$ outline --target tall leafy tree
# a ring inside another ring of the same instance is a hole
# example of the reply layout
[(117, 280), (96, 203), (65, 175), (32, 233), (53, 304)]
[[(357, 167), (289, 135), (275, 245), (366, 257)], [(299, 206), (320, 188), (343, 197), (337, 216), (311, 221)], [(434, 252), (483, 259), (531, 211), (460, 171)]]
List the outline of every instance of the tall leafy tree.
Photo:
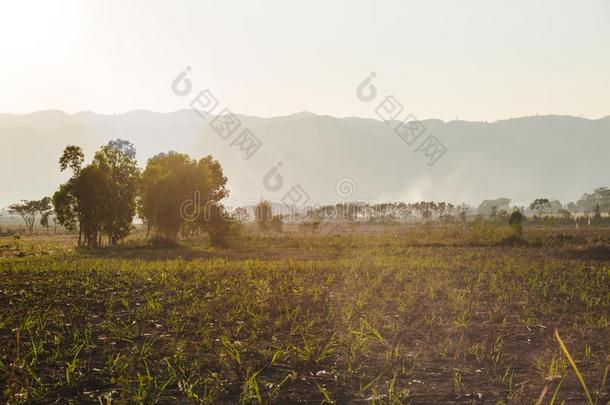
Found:
[(140, 203), (138, 208), (139, 214), (149, 229), (161, 236), (171, 239), (176, 239), (182, 228), (195, 226), (204, 230), (214, 222), (209, 220), (209, 214), (217, 215), (223, 211), (212, 207), (220, 204), (220, 200), (227, 196), (226, 181), (221, 165), (210, 156), (197, 160), (192, 159), (187, 155), (174, 152), (170, 152), (157, 155), (149, 159), (146, 167), (142, 174)]
[(80, 246), (82, 242), (82, 224), (78, 201), (74, 193), (74, 184), (81, 170), (84, 160), (84, 154), (81, 148), (75, 145), (69, 145), (64, 150), (59, 160), (60, 171), (64, 171), (69, 167), (72, 169), (73, 175), (66, 183), (60, 185), (58, 190), (54, 194), (52, 198), (53, 206), (57, 221), (60, 224), (70, 231), (74, 231), (78, 225), (79, 230), (78, 245)]
[(54, 194), (52, 199), (56, 221), (70, 231), (74, 231), (79, 226), (77, 202), (73, 192), (73, 180), (71, 180), (66, 183), (60, 185), (58, 190)]
[(107, 173), (97, 165), (89, 165), (80, 170), (79, 174), (74, 180), (72, 186), (72, 192), (77, 203), (77, 211), (81, 228), (82, 236), (86, 245), (91, 247), (95, 247), (100, 245), (101, 236), (106, 213), (105, 205), (110, 188)]
[(92, 163), (83, 168), (84, 154), (80, 148), (73, 145), (66, 147), (59, 161), (61, 170), (72, 169), (73, 175), (67, 182), (61, 185), (53, 197), (53, 204), (57, 221), (68, 229), (73, 231), (78, 224), (79, 232), (79, 245), (83, 243), (94, 247), (101, 244), (103, 235), (107, 236), (110, 243), (115, 243), (129, 234), (136, 208), (136, 201), (139, 173), (136, 163), (134, 147), (127, 141), (117, 140), (108, 143), (96, 153)]
[(102, 208), (103, 212), (102, 226), (103, 232), (108, 236), (110, 244), (114, 244), (128, 235), (133, 227), (132, 223), (136, 212), (136, 199), (139, 185), (140, 171), (137, 165), (135, 148), (130, 142), (118, 139), (104, 146), (96, 153), (92, 164), (104, 172), (107, 178), (107, 188)]

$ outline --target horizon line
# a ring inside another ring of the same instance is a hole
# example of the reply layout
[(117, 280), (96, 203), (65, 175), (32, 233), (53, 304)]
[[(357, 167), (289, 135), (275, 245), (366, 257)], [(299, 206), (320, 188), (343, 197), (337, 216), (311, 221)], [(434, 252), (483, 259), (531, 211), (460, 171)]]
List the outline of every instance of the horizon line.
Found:
[[(48, 109), (40, 110), (24, 113), (18, 113), (0, 112), (0, 115), (17, 116), (23, 117), (37, 114), (48, 113), (59, 113), (70, 117), (74, 117), (85, 114), (91, 114), (104, 117), (121, 116), (139, 113), (147, 113), (165, 115), (169, 115), (179, 113), (185, 111), (194, 111), (189, 108), (184, 108), (165, 112), (145, 109), (132, 109), (124, 112), (112, 113), (100, 113), (90, 110), (82, 110), (74, 113), (70, 113), (59, 109)], [(460, 122), (473, 123), (495, 123), (505, 121), (527, 118), (564, 117), (586, 120), (589, 121), (598, 121), (610, 118), (610, 114), (596, 118), (587, 117), (582, 115), (556, 114), (538, 114), (501, 118), (494, 120), (469, 120), (461, 119), (445, 120), (438, 118), (431, 118), (417, 119), (420, 121), (440, 121), (444, 123)], [(290, 114), (271, 116), (252, 115), (244, 113), (233, 113), (238, 116), (257, 119), (266, 119), (287, 118), (302, 115), (309, 115), (319, 117), (326, 117), (338, 119), (353, 119), (370, 120), (384, 122), (383, 120), (373, 117), (364, 117), (352, 115), (348, 116), (335, 116), (327, 114), (318, 113), (307, 110), (302, 110)], [(219, 114), (209, 114), (216, 117)]]

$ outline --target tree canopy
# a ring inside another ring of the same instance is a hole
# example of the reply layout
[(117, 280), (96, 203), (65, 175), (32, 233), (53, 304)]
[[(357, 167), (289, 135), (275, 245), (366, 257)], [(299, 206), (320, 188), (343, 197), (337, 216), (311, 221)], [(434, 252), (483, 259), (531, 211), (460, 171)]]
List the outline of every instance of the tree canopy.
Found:
[(95, 155), (91, 164), (83, 167), (84, 155), (80, 147), (73, 145), (66, 147), (59, 161), (61, 170), (72, 169), (73, 175), (67, 182), (61, 185), (53, 197), (53, 204), (58, 223), (71, 230), (79, 226), (79, 241), (89, 246), (98, 246), (101, 242), (103, 234), (107, 236), (110, 243), (114, 244), (129, 234), (135, 214), (137, 193), (139, 181), (139, 170), (136, 163), (134, 146), (127, 141), (115, 140), (102, 147)]
[(539, 215), (543, 214), (546, 210), (550, 209), (552, 205), (548, 198), (536, 198), (531, 204), (530, 202), (529, 208), (533, 211), (537, 211)]
[(227, 179), (223, 174), (222, 168), (219, 163), (210, 156), (197, 160), (192, 159), (187, 155), (174, 152), (169, 152), (156, 155), (148, 160), (146, 167), (142, 174), (142, 182), (141, 197), (138, 209), (139, 214), (149, 229), (153, 231), (160, 236), (170, 239), (175, 239), (180, 231), (190, 229), (209, 230), (213, 223), (218, 224), (217, 217), (225, 212), (219, 208), (220, 201), (228, 195), (226, 184)]

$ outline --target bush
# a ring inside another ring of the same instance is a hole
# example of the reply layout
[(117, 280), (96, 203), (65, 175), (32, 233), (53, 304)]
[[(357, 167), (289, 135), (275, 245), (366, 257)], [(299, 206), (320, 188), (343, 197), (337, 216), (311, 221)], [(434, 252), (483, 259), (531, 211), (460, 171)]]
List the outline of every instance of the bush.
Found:
[(235, 245), (236, 241), (238, 240), (242, 233), (243, 226), (239, 222), (235, 221), (225, 221), (225, 225), (221, 227), (216, 227), (208, 230), (208, 235), (209, 235), (211, 244), (216, 247), (227, 247)]
[(213, 246), (220, 247), (227, 247), (233, 243), (241, 235), (242, 226), (236, 218), (230, 214), (221, 205), (215, 205), (210, 208), (209, 218), (207, 218), (204, 226), (207, 233)]
[(513, 236), (517, 238), (523, 238), (523, 229), (522, 224), (524, 220), (523, 214), (518, 210), (514, 210), (510, 216), (508, 222), (511, 227), (513, 231)]

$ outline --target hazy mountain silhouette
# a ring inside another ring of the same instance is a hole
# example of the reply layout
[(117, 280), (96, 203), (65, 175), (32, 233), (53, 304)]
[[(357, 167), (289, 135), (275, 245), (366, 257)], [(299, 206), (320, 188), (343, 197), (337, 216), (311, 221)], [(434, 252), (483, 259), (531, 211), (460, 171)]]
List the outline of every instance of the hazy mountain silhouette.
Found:
[[(205, 121), (192, 110), (187, 109), (169, 113), (161, 113), (139, 110), (107, 116), (85, 111), (72, 115), (59, 111), (43, 111), (25, 115), (0, 114), (0, 140), (2, 147), (0, 168), (2, 189), (0, 207), (23, 198), (39, 198), (53, 193), (69, 174), (59, 172), (58, 158), (67, 144), (80, 144), (89, 160), (97, 148), (111, 139), (120, 138), (134, 142), (142, 167), (153, 154), (174, 150), (196, 157), (211, 154), (221, 162), (229, 179), (230, 194), (241, 204), (248, 204), (262, 197), (279, 201), (293, 185), (298, 184), (312, 197), (310, 203), (332, 203), (344, 198), (335, 191), (338, 179), (350, 178), (356, 189), (345, 199), (414, 200), (430, 199), (477, 203), (482, 199), (508, 195), (514, 202), (524, 203), (540, 196), (559, 199), (565, 203), (598, 186), (610, 184), (610, 174), (607, 167), (607, 154), (610, 149), (610, 117), (595, 120), (566, 116), (534, 116), (497, 121), (492, 123), (480, 122), (425, 120), (426, 134), (434, 134), (447, 148), (446, 154), (431, 168), (424, 155), (402, 141), (393, 130), (394, 126), (378, 120), (352, 117), (338, 118), (306, 112), (280, 117), (266, 118), (238, 115), (243, 128), (249, 128), (263, 143), (261, 149), (248, 160), (243, 160), (241, 151), (230, 142), (235, 138), (224, 140), (209, 127), (210, 118)], [(274, 193), (263, 188), (262, 177), (278, 162), (282, 163), (279, 171), (284, 181), (283, 187)]]

